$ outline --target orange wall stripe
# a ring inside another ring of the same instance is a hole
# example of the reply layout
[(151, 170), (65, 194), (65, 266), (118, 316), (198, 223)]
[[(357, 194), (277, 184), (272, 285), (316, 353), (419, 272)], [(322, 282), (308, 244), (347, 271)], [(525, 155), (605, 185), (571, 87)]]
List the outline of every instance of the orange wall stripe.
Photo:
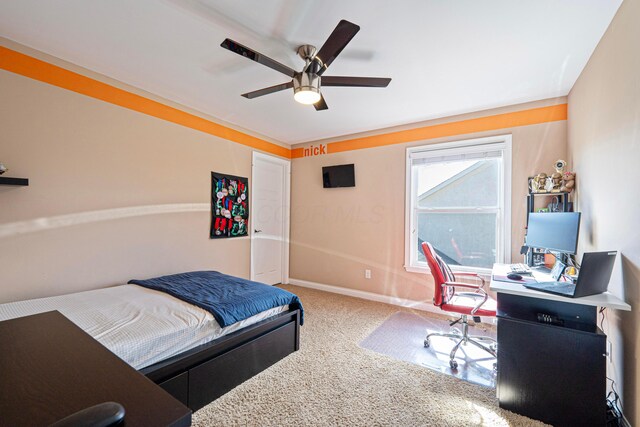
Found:
[[(551, 106), (536, 108), (501, 114), (428, 126), (424, 127), (334, 142), (326, 144), (328, 153), (333, 153), (405, 143), (409, 142), (495, 130), (558, 121), (567, 120), (567, 104), (559, 104)], [(292, 158), (304, 157), (303, 148), (293, 148), (292, 153)]]
[(303, 152), (303, 148), (293, 148), (291, 151), (291, 158), (299, 158), (304, 156)]
[(286, 158), (291, 158), (291, 150), (286, 148), (205, 119), (178, 109), (79, 74), (46, 62), (4, 47), (0, 46), (0, 68), (11, 72), (97, 99), (164, 120), (222, 138), (247, 146)]
[[(304, 156), (303, 148), (290, 149), (261, 139), (186, 112), (43, 61), (10, 49), (0, 46), (0, 68), (27, 77), (148, 115), (286, 158), (299, 158)], [(567, 103), (551, 106), (531, 109), (453, 122), (341, 141), (326, 144), (328, 153), (333, 153), (398, 144), (416, 141), (537, 124), (556, 121), (567, 120)]]

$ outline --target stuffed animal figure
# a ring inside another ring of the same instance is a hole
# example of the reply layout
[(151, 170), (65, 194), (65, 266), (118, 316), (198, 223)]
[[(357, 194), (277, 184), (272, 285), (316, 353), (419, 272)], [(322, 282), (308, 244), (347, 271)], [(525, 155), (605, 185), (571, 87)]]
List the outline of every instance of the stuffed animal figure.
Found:
[(547, 174), (545, 173), (540, 173), (534, 177), (533, 178), (531, 184), (531, 190), (533, 193), (544, 192), (545, 185), (547, 180)]
[(562, 192), (572, 192), (575, 187), (575, 183), (576, 173), (574, 172), (564, 172), (562, 178), (562, 184), (560, 188), (561, 193)]
[(562, 179), (562, 174), (558, 172), (554, 172), (548, 180), (551, 180), (551, 190), (547, 191), (554, 192), (559, 192), (561, 191)]

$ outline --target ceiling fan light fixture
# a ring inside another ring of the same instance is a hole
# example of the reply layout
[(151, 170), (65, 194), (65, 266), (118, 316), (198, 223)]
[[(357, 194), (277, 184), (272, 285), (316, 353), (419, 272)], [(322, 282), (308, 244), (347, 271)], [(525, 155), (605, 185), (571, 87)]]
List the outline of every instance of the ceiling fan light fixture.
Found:
[(302, 104), (309, 105), (314, 104), (320, 100), (321, 96), (318, 90), (314, 88), (310, 88), (306, 89), (302, 88), (294, 93), (294, 99), (298, 102)]
[(321, 99), (320, 88), (320, 77), (311, 73), (301, 73), (293, 78), (294, 90), (294, 99), (299, 103), (307, 105), (314, 104)]

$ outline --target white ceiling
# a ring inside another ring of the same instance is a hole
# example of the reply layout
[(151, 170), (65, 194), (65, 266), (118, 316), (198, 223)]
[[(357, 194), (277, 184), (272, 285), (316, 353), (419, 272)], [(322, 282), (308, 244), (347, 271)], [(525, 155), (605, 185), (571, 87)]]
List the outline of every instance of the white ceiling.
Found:
[[(622, 0), (398, 0), (303, 1), (295, 0), (74, 0), (4, 0), (0, 2), (0, 35), (273, 139), (290, 144), (366, 131), (483, 109), (566, 95), (573, 85), (618, 8)], [(320, 47), (341, 18), (357, 23), (362, 28), (324, 75), (380, 76), (393, 78), (388, 88), (322, 88), (329, 110), (317, 112), (313, 107), (295, 103), (291, 89), (248, 101), (239, 94), (288, 81), (286, 76), (219, 47), (227, 36), (299, 71), (303, 64), (294, 51), (298, 44), (309, 43)]]

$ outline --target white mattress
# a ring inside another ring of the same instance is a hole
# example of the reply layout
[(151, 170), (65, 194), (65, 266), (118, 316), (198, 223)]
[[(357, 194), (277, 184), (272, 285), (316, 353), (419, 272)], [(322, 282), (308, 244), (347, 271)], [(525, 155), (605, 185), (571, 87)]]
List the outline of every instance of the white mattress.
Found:
[(0, 304), (0, 321), (48, 311), (57, 310), (134, 368), (140, 369), (275, 315), (288, 309), (288, 305), (273, 308), (231, 325), (222, 329), (213, 316), (208, 312), (164, 293), (133, 285), (124, 285), (114, 287), (60, 296)]

